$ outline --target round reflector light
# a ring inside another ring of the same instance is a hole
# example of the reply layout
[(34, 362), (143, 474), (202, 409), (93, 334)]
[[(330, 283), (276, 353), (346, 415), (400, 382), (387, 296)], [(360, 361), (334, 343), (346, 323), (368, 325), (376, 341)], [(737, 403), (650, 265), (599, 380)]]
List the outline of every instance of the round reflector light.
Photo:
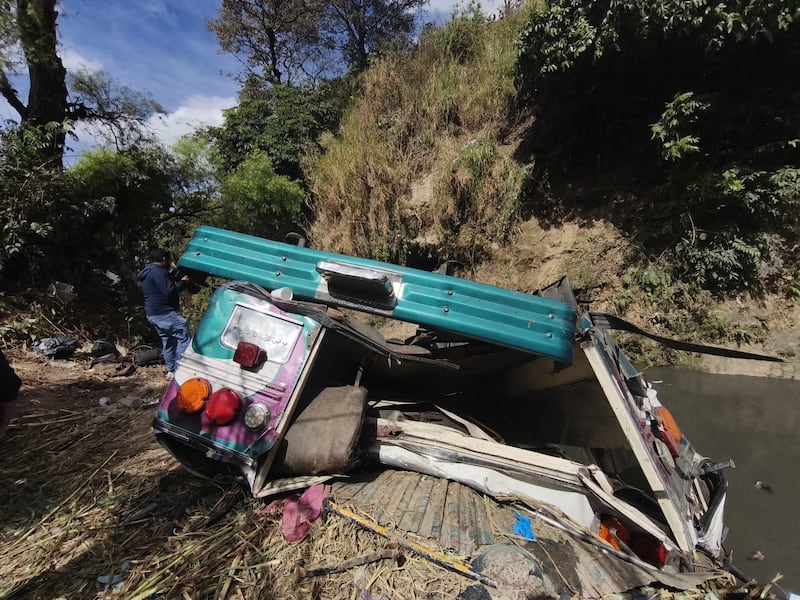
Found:
[(244, 423), (246, 427), (252, 430), (260, 430), (267, 426), (271, 417), (270, 409), (265, 404), (259, 403), (253, 403), (247, 409), (244, 416)]
[(205, 411), (210, 420), (216, 424), (221, 426), (226, 425), (233, 421), (236, 416), (241, 402), (238, 394), (232, 390), (227, 388), (223, 388), (214, 392), (210, 397), (205, 407)]
[(211, 392), (211, 386), (209, 382), (201, 378), (191, 378), (181, 384), (176, 397), (176, 402), (179, 409), (187, 413), (196, 413), (202, 409)]

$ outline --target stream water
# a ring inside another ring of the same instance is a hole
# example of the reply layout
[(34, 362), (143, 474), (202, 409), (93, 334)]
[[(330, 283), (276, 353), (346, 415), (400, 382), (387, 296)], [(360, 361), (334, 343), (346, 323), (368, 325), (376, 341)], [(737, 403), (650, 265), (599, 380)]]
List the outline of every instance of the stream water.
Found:
[[(726, 471), (729, 484), (726, 519), (729, 530), (725, 546), (733, 551), (733, 563), (745, 574), (762, 582), (770, 581), (778, 572), (785, 576), (778, 584), (787, 592), (800, 593), (800, 381), (732, 375), (720, 375), (653, 367), (645, 375), (658, 387), (660, 399), (672, 412), (684, 433), (699, 452), (718, 462), (733, 459), (736, 467)], [(749, 558), (758, 551), (764, 556), (763, 561)]]

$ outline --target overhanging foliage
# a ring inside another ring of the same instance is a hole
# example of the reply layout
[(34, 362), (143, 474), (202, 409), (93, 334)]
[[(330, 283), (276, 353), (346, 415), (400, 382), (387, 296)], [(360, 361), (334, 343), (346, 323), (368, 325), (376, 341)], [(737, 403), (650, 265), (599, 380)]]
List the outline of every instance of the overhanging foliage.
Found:
[(766, 237), (793, 238), (797, 235), (798, 178), (800, 119), (800, 3), (746, 0), (725, 3), (702, 0), (682, 2), (555, 0), (548, 9), (534, 14), (520, 35), (517, 80), (523, 104), (536, 110), (537, 118), (533, 145), (554, 180), (595, 181), (648, 199), (647, 223), (639, 221), (637, 227), (651, 229), (651, 241), (659, 252), (672, 248), (681, 261), (677, 270), (714, 290), (729, 290), (763, 283), (771, 265), (780, 258)]

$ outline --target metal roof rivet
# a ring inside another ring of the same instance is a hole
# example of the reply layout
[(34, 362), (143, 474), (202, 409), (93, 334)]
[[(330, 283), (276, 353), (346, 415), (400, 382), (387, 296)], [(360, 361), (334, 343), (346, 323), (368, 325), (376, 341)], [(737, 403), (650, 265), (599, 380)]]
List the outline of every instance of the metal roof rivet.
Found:
[(545, 334), (547, 338), (552, 338), (553, 336), (553, 334), (549, 332)]
[(555, 315), (553, 313), (549, 313), (548, 316), (548, 318), (552, 320), (553, 319), (555, 319)]
[(275, 274), (276, 277), (280, 277), (282, 273), (280, 272), (282, 271), (276, 271)]
[(445, 313), (449, 312), (449, 307), (444, 307), (443, 310)]
[(447, 290), (447, 295), (452, 296), (454, 292), (452, 291), (454, 290)]
[(286, 261), (287, 259), (287, 257), (286, 256), (282, 256), (281, 259), (282, 261)]

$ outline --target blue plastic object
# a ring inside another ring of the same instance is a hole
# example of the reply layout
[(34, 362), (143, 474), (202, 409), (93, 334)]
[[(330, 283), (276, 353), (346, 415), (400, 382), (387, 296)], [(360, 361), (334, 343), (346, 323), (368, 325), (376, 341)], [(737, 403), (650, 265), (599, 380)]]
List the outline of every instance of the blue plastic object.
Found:
[(538, 538), (536, 536), (532, 530), (532, 524), (530, 518), (522, 515), (514, 511), (514, 515), (516, 519), (516, 523), (514, 524), (513, 533), (527, 540), (534, 541)]

